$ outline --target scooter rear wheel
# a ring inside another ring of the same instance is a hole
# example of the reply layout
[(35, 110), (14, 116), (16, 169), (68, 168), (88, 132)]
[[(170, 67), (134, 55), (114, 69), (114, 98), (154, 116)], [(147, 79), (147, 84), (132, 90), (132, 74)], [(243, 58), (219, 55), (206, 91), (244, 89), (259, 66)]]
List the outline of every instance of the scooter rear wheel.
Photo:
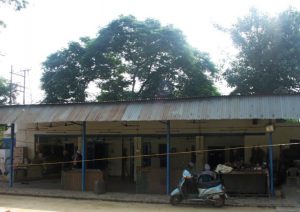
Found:
[(176, 205), (180, 203), (182, 200), (182, 196), (178, 195), (174, 195), (176, 196), (171, 196), (170, 198), (170, 202), (172, 205)]
[(216, 207), (223, 207), (225, 204), (225, 196), (223, 195), (219, 197), (219, 198), (215, 200), (214, 205)]

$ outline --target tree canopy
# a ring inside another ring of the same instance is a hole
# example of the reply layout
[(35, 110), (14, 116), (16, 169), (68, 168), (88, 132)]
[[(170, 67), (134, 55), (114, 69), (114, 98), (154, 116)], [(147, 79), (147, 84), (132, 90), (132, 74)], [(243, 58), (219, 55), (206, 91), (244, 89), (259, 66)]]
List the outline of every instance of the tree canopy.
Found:
[(93, 39), (84, 38), (79, 42), (71, 42), (68, 47), (49, 56), (43, 64), (44, 70), (42, 80), (42, 87), (45, 91), (46, 95), (45, 102), (60, 102), (85, 101), (87, 85), (91, 82), (95, 82), (100, 90), (97, 100), (113, 100), (133, 98), (172, 97), (198, 96), (209, 95), (217, 95), (218, 93), (211, 79), (217, 72), (215, 66), (211, 61), (208, 55), (193, 48), (189, 45), (181, 31), (171, 26), (162, 26), (157, 20), (149, 19), (141, 22), (132, 16), (121, 16), (120, 18), (113, 21), (107, 26), (99, 31), (98, 36)]
[[(14, 10), (18, 11), (24, 8), (25, 8), (28, 3), (26, 0), (0, 0), (0, 6), (4, 4), (11, 5), (14, 7)], [(0, 20), (0, 26), (1, 26), (5, 27), (6, 26), (4, 22), (5, 21)]]
[(289, 9), (281, 13), (275, 17), (270, 17), (259, 12), (253, 8), (248, 16), (240, 19), (229, 31), (233, 41), (238, 50), (238, 56), (231, 61), (230, 67), (225, 73), (225, 78), (230, 86), (235, 88), (232, 94), (268, 94), (291, 93), (300, 93), (300, 13), (293, 9)]
[[(5, 79), (0, 77), (0, 105), (8, 104), (10, 99), (10, 92), (11, 88), (9, 83)], [(16, 92), (16, 88), (17, 87), (13, 86), (12, 91), (12, 100), (14, 103), (16, 96), (15, 97)]]
[(49, 103), (76, 102), (84, 102), (86, 97), (86, 89), (90, 80), (89, 75), (89, 70), (87, 70), (81, 61), (81, 59), (85, 53), (85, 45), (84, 47), (86, 41), (82, 38), (82, 42), (73, 42), (69, 44), (68, 48), (62, 50), (50, 55), (47, 59), (43, 64), (44, 70), (42, 78), (42, 89), (45, 90), (46, 96), (44, 101)]
[(28, 3), (26, 0), (0, 0), (0, 4), (6, 4), (11, 5), (13, 6), (15, 10), (20, 10), (24, 8), (25, 8)]

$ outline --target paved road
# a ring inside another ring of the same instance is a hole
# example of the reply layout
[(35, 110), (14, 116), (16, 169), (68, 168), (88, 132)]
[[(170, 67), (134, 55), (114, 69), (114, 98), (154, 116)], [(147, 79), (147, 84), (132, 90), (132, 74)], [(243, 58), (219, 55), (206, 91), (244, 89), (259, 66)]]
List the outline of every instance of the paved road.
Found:
[(74, 200), (70, 199), (48, 198), (21, 196), (0, 195), (0, 212), (29, 212), (27, 211), (36, 212), (47, 212), (52, 211), (63, 212), (61, 211), (72, 212), (76, 211), (85, 212), (92, 211), (123, 212), (133, 212), (146, 211), (144, 212), (152, 211), (167, 212), (171, 211), (178, 212), (190, 212), (194, 211), (201, 212), (201, 211), (210, 212), (218, 211), (227, 212), (231, 211), (236, 212), (240, 211), (247, 212), (259, 211), (268, 212), (273, 212), (277, 211), (276, 209), (266, 208), (259, 208), (237, 207), (225, 207), (221, 209), (217, 208), (210, 207), (202, 205), (193, 206), (187, 205), (176, 206), (176, 207), (170, 205), (164, 204), (149, 204), (133, 203), (111, 202), (91, 200)]

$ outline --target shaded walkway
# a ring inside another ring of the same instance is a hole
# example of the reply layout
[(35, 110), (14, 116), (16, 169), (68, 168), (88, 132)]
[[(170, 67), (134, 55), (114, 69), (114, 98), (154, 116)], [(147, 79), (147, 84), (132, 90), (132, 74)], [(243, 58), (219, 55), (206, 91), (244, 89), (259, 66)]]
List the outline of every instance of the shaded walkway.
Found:
[[(7, 183), (0, 183), (0, 194), (17, 195), (32, 196), (41, 197), (64, 198), (74, 199), (93, 200), (115, 201), (126, 202), (152, 203), (161, 204), (169, 204), (169, 196), (165, 195), (147, 194), (133, 194), (125, 193), (109, 192), (99, 195), (92, 192), (87, 192), (64, 190), (60, 189), (55, 187), (56, 186), (51, 187), (51, 182), (48, 182), (48, 186), (44, 188), (33, 188), (34, 185), (44, 185), (40, 182), (31, 182), (31, 184), (26, 184), (16, 183), (12, 189), (8, 187)], [(287, 198), (283, 199), (279, 198), (253, 197), (244, 198), (232, 197), (227, 200), (226, 205), (231, 206), (259, 207), (300, 207), (297, 203), (299, 200), (299, 192), (297, 195), (292, 198)], [(53, 185), (60, 185), (52, 181)]]
[(284, 195), (286, 199), (288, 199), (295, 202), (298, 208), (299, 207), (300, 209), (300, 186), (290, 186), (284, 185), (282, 189)]

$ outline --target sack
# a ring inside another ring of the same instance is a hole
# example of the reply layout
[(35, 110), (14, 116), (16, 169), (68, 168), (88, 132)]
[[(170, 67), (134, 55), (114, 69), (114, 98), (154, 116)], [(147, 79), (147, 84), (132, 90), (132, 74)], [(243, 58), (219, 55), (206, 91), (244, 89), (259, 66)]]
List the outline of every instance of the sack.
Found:
[(215, 172), (219, 173), (219, 172), (223, 174), (230, 173), (233, 169), (233, 168), (222, 164), (218, 164), (218, 165), (215, 170)]
[(94, 192), (97, 194), (102, 194), (106, 192), (106, 186), (104, 181), (102, 180), (96, 180), (94, 183)]

